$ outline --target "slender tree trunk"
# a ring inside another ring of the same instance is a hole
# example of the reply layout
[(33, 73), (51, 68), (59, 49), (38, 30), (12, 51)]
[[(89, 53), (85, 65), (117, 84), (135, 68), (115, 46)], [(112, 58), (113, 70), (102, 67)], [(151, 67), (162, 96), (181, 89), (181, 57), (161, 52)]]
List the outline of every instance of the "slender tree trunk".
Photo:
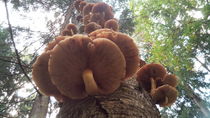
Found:
[(209, 118), (210, 114), (210, 113), (207, 107), (203, 104), (203, 100), (197, 95), (195, 94), (189, 85), (185, 85), (185, 89), (190, 92), (187, 92), (187, 94), (194, 102), (200, 109), (202, 113), (203, 113), (206, 118)]
[(73, 100), (63, 103), (63, 104), (58, 115), (57, 114), (57, 118), (129, 118), (160, 118), (160, 114), (158, 110), (154, 104), (152, 104), (151, 98), (147, 92), (142, 89), (138, 86), (136, 81), (134, 79), (122, 84), (120, 88), (112, 94), (105, 96), (91, 96), (85, 99), (81, 100)]
[(207, 71), (210, 72), (210, 70), (207, 65), (203, 63), (195, 56), (195, 58)]
[(37, 95), (34, 102), (31, 112), (29, 116), (29, 118), (46, 118), (46, 116), (48, 109), (49, 97), (47, 96), (41, 95)]

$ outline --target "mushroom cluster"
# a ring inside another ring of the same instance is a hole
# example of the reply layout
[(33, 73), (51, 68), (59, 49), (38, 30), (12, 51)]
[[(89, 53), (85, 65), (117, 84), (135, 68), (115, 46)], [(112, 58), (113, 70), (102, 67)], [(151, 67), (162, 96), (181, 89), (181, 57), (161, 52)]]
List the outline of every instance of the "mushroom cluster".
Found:
[(178, 95), (178, 92), (175, 87), (176, 87), (178, 83), (178, 79), (175, 75), (171, 74), (168, 74), (165, 69), (162, 65), (158, 64), (150, 63), (152, 64), (147, 64), (143, 66), (138, 70), (137, 75), (137, 80), (142, 87), (148, 92), (149, 92), (153, 100), (156, 104), (158, 104), (163, 107), (172, 105), (175, 101)]
[(54, 96), (57, 100), (61, 102), (70, 99), (82, 99), (90, 95), (104, 95), (113, 93), (120, 86), (121, 82), (132, 77), (136, 72), (138, 68), (139, 59), (138, 50), (136, 45), (130, 37), (123, 33), (117, 32), (119, 26), (116, 19), (113, 19), (113, 14), (112, 10), (110, 6), (102, 2), (93, 4), (81, 0), (77, 0), (74, 4), (79, 13), (77, 20), (82, 21), (85, 26), (84, 30), (86, 34), (77, 34), (79, 29), (73, 24), (68, 24), (62, 32), (60, 36), (58, 36), (52, 41), (48, 44), (44, 52), (38, 57), (36, 61), (33, 65), (32, 77), (40, 92), (48, 96)]
[(98, 29), (107, 28), (111, 29), (115, 31), (118, 31), (119, 29), (118, 20), (114, 18), (114, 13), (113, 15), (112, 7), (107, 4), (103, 2), (95, 3), (88, 3), (82, 0), (76, 0), (74, 4), (74, 5), (78, 12), (77, 21), (81, 22), (83, 25), (82, 24), (81, 28), (84, 28), (84, 32), (88, 34)]

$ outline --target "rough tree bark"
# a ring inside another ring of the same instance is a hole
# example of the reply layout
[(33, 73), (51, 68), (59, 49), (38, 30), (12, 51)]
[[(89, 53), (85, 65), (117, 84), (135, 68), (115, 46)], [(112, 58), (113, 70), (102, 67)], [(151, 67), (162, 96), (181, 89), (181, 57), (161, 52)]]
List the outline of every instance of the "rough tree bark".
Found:
[(160, 118), (160, 114), (158, 110), (154, 104), (153, 104), (150, 96), (147, 92), (140, 88), (135, 79), (133, 79), (121, 84), (121, 87), (112, 94), (105, 96), (91, 96), (85, 99), (81, 100), (71, 100), (67, 102), (63, 103), (63, 104), (58, 115), (57, 114), (57, 118), (129, 118)]

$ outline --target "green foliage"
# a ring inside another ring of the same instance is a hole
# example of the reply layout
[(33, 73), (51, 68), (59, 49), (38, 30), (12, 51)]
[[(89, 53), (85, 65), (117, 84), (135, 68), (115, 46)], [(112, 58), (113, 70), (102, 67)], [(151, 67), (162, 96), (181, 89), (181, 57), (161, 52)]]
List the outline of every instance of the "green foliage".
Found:
[(18, 97), (17, 90), (21, 88), (22, 88), (25, 83), (25, 79), (22, 74), (21, 75), (19, 70), (20, 70), (19, 66), (16, 62), (15, 55), (11, 47), (11, 42), (8, 37), (9, 37), (9, 34), (7, 30), (0, 27), (0, 117), (10, 117), (10, 115), (9, 113), (14, 110), (18, 112), (18, 118), (24, 117), (30, 112), (32, 105), (32, 99), (35, 97), (33, 96), (27, 98), (23, 98), (19, 96)]
[[(210, 23), (209, 16), (210, 11), (208, 2), (204, 0), (192, 0), (188, 1), (182, 0), (163, 0), (159, 1), (151, 0), (132, 0), (130, 3), (130, 7), (135, 15), (135, 21), (137, 24), (135, 28), (135, 32), (143, 39), (137, 39), (139, 43), (143, 45), (144, 50), (146, 49), (144, 56), (145, 60), (149, 63), (153, 62), (162, 64), (167, 67), (170, 72), (175, 74), (179, 76), (180, 80), (179, 90), (180, 94), (179, 100), (176, 104), (176, 108), (171, 108), (167, 111), (171, 113), (170, 110), (176, 112), (176, 114), (171, 116), (172, 117), (189, 117), (203, 117), (199, 109), (195, 104), (190, 97), (185, 94), (189, 94), (186, 88), (186, 85), (190, 85), (193, 90), (193, 92), (198, 91), (199, 95), (205, 103), (206, 107), (209, 100), (210, 99), (206, 99), (209, 94), (202, 90), (204, 89), (208, 90), (210, 87), (209, 79), (204, 76), (210, 73), (208, 69), (210, 62)], [(202, 65), (202, 69), (199, 70), (194, 66), (200, 63)], [(198, 61), (203, 60), (205, 61), (202, 64)]]

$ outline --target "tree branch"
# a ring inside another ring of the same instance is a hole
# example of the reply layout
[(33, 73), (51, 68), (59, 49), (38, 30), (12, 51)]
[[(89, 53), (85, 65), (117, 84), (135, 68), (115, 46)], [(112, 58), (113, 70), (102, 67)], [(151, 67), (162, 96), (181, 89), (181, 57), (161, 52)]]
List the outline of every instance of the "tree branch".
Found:
[(17, 62), (21, 69), (23, 73), (30, 83), (31, 83), (38, 94), (41, 95), (41, 94), (33, 83), (30, 78), (27, 74), (23, 67), (23, 65), (22, 65), (20, 57), (17, 49), (16, 46), (13, 35), (12, 28), (10, 23), (8, 9), (7, 4), (7, 0), (4, 0), (6, 10), (7, 20), (9, 28), (10, 37), (12, 41), (12, 44), (14, 48), (17, 59)]

